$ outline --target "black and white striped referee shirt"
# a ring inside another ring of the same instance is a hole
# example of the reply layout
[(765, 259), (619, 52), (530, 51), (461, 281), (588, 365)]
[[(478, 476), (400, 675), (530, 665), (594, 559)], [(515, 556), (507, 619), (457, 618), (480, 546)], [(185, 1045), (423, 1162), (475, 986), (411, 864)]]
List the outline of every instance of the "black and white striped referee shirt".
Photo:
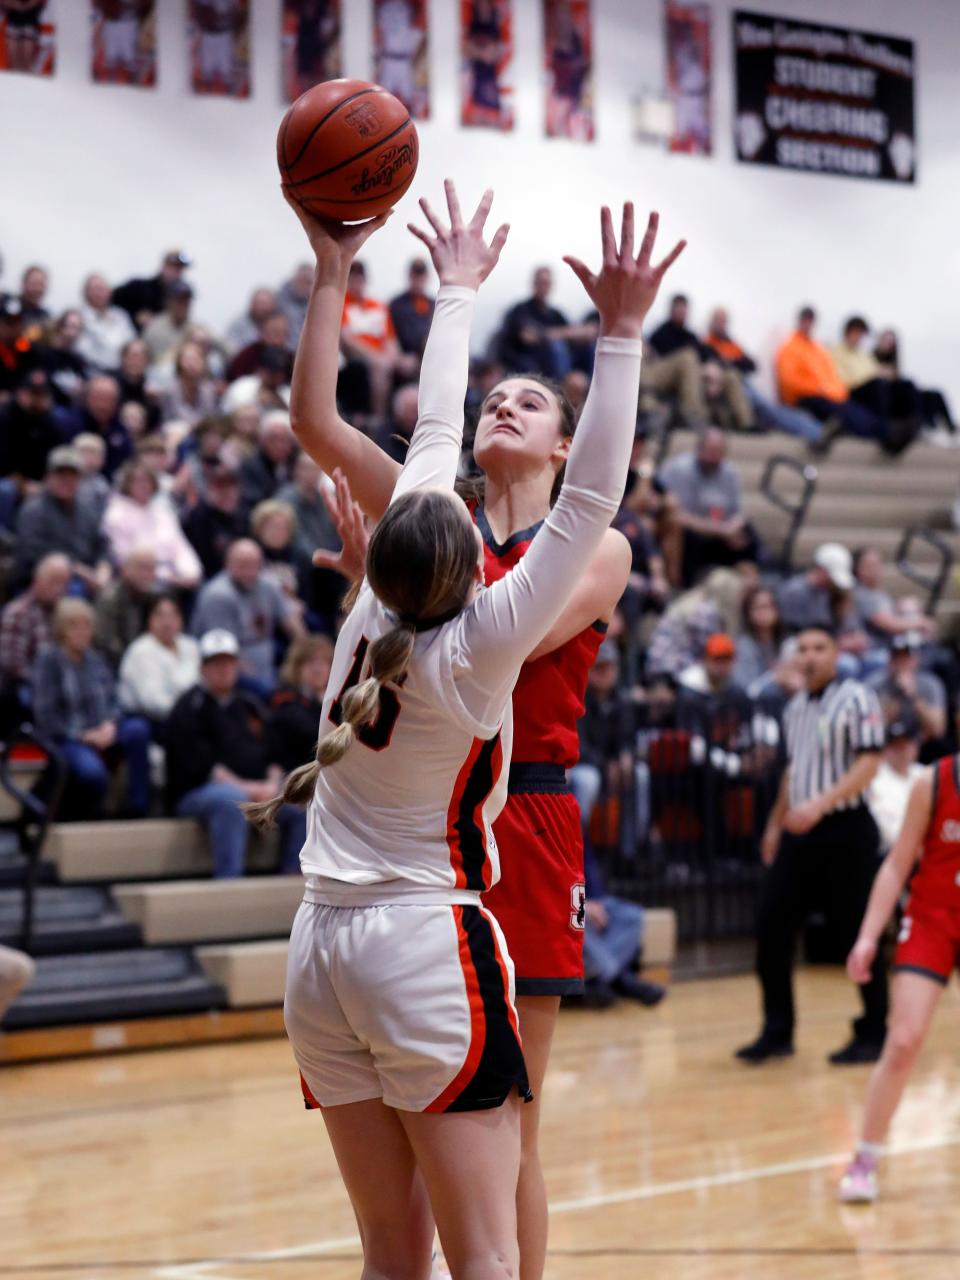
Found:
[[(803, 691), (794, 696), (783, 715), (789, 763), (789, 804), (793, 807), (819, 796), (828, 790), (850, 769), (860, 754), (880, 751), (884, 744), (884, 720), (877, 694), (857, 679), (834, 679), (816, 695)], [(862, 801), (861, 795), (841, 803), (836, 809), (856, 808)]]

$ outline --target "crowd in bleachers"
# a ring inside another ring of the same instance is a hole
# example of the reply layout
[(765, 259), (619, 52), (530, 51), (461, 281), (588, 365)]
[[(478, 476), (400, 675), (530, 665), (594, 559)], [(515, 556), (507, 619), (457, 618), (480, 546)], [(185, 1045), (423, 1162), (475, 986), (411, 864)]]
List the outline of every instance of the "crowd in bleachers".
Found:
[[(246, 308), (220, 335), (196, 318), (188, 255), (175, 249), (164, 256), (157, 274), (116, 284), (97, 272), (87, 275), (76, 307), (50, 315), (47, 271), (31, 265), (16, 290), (0, 294), (0, 530), (4, 570), (0, 644), (4, 733), (26, 719), (59, 752), (68, 773), (59, 813), (68, 818), (167, 811), (200, 819), (209, 831), (217, 874), (242, 873), (247, 833), (239, 803), (275, 795), (284, 773), (311, 754), (346, 583), (313, 560), (315, 550), (336, 550), (333, 485), (297, 446), (287, 413), (292, 365), (313, 281), (312, 267), (299, 265), (284, 283), (253, 289)], [(853, 316), (833, 351), (814, 340), (815, 314), (807, 307), (776, 357), (777, 401), (759, 393), (752, 380), (757, 365), (731, 335), (730, 316), (716, 307), (701, 335), (689, 326), (689, 302), (679, 295), (647, 340), (632, 469), (617, 524), (633, 548), (631, 579), (590, 681), (577, 790), (586, 813), (623, 768), (625, 742), (637, 763), (632, 834), (640, 839), (650, 822), (638, 740), (664, 729), (695, 729), (711, 748), (744, 754), (758, 713), (774, 722), (797, 682), (789, 636), (806, 621), (821, 617), (839, 629), (846, 668), (876, 682), (894, 719), (908, 718), (931, 751), (951, 735), (952, 658), (937, 646), (935, 623), (910, 599), (894, 603), (880, 587), (884, 564), (874, 549), (821, 546), (809, 570), (775, 583), (764, 548), (745, 513), (740, 478), (727, 455), (730, 432), (779, 431), (800, 437), (820, 454), (844, 431), (898, 454), (919, 436), (948, 441), (955, 428), (943, 397), (906, 379), (889, 329), (868, 350), (866, 322)], [(344, 415), (400, 459), (416, 422), (416, 380), (433, 309), (425, 262), (413, 261), (405, 290), (388, 304), (372, 295), (362, 263), (353, 263), (343, 315), (338, 395)], [(544, 266), (534, 273), (532, 295), (509, 310), (487, 352), (472, 363), (468, 408), (509, 370), (556, 378), (577, 408), (588, 392), (597, 316), (572, 322), (551, 303), (552, 273)], [(282, 865), (293, 867), (303, 829), (303, 812), (289, 811), (281, 820)], [(696, 430), (695, 442), (661, 461), (656, 443), (677, 426)]]

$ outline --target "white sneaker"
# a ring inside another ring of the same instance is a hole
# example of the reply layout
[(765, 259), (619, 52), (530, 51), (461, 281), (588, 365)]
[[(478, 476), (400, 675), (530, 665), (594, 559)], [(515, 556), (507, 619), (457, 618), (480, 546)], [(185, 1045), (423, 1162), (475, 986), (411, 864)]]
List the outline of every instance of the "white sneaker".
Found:
[(838, 1189), (838, 1197), (842, 1203), (859, 1204), (870, 1204), (876, 1200), (878, 1193), (877, 1164), (875, 1158), (862, 1152), (858, 1152), (842, 1177)]

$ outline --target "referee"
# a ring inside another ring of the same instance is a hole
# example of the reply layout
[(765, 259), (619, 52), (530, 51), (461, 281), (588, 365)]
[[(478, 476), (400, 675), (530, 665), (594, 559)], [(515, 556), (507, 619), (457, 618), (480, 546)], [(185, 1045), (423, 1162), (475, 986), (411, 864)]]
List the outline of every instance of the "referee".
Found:
[[(758, 914), (756, 968), (763, 992), (764, 1022), (759, 1038), (738, 1050), (735, 1056), (751, 1064), (792, 1054), (795, 1017), (792, 984), (793, 959), (797, 932), (812, 910), (823, 912), (846, 952), (854, 943), (878, 864), (880, 835), (863, 797), (877, 769), (884, 738), (882, 711), (875, 693), (857, 680), (837, 678), (837, 641), (829, 630), (814, 625), (798, 633), (797, 652), (806, 687), (791, 700), (784, 717), (788, 764), (760, 845), (766, 871), (761, 889)], [(865, 1014), (855, 1022), (852, 1041), (829, 1057), (834, 1064), (871, 1063), (880, 1057), (885, 1034), (887, 1010), (886, 973), (878, 956), (869, 982), (860, 988)]]

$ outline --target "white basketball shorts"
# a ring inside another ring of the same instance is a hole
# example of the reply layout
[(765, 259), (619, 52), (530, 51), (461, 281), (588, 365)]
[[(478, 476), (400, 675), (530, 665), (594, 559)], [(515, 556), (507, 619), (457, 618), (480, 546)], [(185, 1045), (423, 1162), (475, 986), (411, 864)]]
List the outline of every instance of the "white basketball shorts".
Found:
[(515, 1010), (513, 966), (496, 919), (480, 905), (395, 904), (358, 907), (328, 906), (304, 901), (299, 908), (290, 939), (284, 1017), (299, 1070), (307, 1108), (328, 1107), (377, 1098), (395, 1109), (418, 1112), (470, 1111), (500, 1107), (515, 1088), (529, 1101), (530, 1096)]

